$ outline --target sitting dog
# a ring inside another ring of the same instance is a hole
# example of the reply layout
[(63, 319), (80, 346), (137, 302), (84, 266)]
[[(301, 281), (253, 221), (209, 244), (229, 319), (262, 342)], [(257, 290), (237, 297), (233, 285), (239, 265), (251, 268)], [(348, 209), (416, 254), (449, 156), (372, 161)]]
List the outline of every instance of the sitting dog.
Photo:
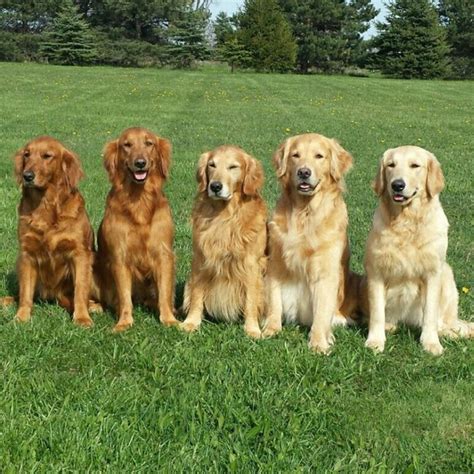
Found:
[(448, 222), (439, 199), (439, 194), (444, 187), (444, 178), (439, 162), (432, 153), (415, 146), (404, 146), (387, 150), (381, 160), (374, 187), (380, 201), (366, 245), (365, 266), (367, 276), (362, 285), (362, 309), (369, 317), (369, 332), (366, 346), (380, 352), (384, 350), (386, 328), (393, 329), (399, 321), (422, 328), (421, 342), (424, 349), (437, 356), (444, 352), (439, 340), (439, 334), (451, 337), (474, 337), (474, 324), (458, 319), (458, 296), (452, 270), (446, 261), (448, 241)]
[(266, 260), (265, 254), (266, 238), (266, 206), (260, 195), (264, 177), (261, 163), (236, 146), (223, 146), (203, 154), (199, 161), (197, 175), (199, 186), (192, 215), (193, 229), (193, 255), (191, 275), (185, 289), (184, 308), (189, 314), (181, 326), (185, 331), (194, 331), (200, 327), (204, 310), (214, 318), (233, 322), (243, 315), (245, 332), (251, 337), (256, 338), (262, 337), (259, 322), (263, 310), (264, 298), (263, 276)]

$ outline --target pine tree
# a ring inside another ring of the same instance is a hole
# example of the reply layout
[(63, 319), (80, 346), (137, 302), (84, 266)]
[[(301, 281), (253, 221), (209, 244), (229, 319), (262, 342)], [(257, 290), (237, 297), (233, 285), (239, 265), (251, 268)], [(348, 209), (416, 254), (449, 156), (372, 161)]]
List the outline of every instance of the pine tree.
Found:
[(213, 26), (215, 38), (215, 43), (218, 48), (223, 45), (227, 42), (232, 40), (236, 38), (236, 21), (234, 17), (230, 17), (224, 12), (220, 12), (216, 17), (215, 21), (213, 22)]
[(170, 63), (179, 68), (188, 68), (197, 60), (203, 60), (209, 58), (209, 49), (206, 40), (205, 35), (208, 18), (208, 12), (204, 10), (192, 10), (188, 8), (182, 11), (179, 18), (174, 21), (169, 27), (167, 31), (168, 44), (167, 51)]
[(72, 3), (68, 1), (63, 6), (46, 31), (44, 40), (40, 47), (40, 55), (52, 63), (70, 65), (82, 65), (94, 63), (98, 55), (96, 48), (94, 36), (90, 30), (88, 25), (76, 8)]
[(421, 78), (426, 79), (446, 76), (449, 69), (447, 56), (449, 51), (444, 30), (439, 23), (437, 12), (430, 0), (396, 0), (388, 5), (389, 12), (385, 23), (377, 23), (378, 34), (372, 43), (377, 50), (375, 57), (375, 63), (385, 75), (403, 78)]
[(231, 68), (231, 72), (232, 74), (237, 67), (245, 67), (249, 66), (252, 62), (252, 58), (249, 52), (239, 41), (236, 37), (230, 39), (221, 45), (218, 49), (218, 59), (222, 60), (228, 63)]
[(446, 28), (448, 42), (451, 48), (450, 58), (451, 58), (454, 76), (464, 78), (474, 78), (474, 2), (471, 0), (440, 0), (438, 3), (438, 9), (443, 26)]
[(242, 13), (239, 17), (239, 40), (252, 57), (251, 64), (256, 70), (266, 71), (285, 72), (291, 70), (295, 63), (297, 46), (291, 32), (290, 26), (276, 0), (246, 0)]

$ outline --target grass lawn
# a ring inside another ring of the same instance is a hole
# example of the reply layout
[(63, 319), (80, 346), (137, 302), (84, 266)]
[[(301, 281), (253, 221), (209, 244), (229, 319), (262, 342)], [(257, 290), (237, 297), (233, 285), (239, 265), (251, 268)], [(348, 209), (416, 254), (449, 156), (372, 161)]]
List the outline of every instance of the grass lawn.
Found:
[[(233, 472), (473, 472), (474, 464), (473, 341), (445, 341), (445, 354), (439, 359), (422, 352), (417, 333), (404, 329), (388, 337), (385, 354), (375, 355), (364, 348), (365, 330), (337, 330), (335, 350), (330, 357), (315, 356), (307, 348), (307, 331), (288, 326), (278, 338), (256, 342), (246, 337), (240, 326), (206, 323), (197, 334), (189, 335), (160, 326), (153, 314), (136, 308), (134, 328), (123, 334), (112, 334), (113, 314), (94, 315), (95, 327), (87, 331), (74, 326), (65, 312), (53, 305), (35, 305), (32, 323), (22, 325), (13, 324), (14, 308), (0, 310), (0, 463), (2, 472), (112, 471)], [(230, 74), (226, 72), (82, 68), (0, 63), (2, 122), (0, 130), (0, 296), (17, 291), (14, 271), (17, 248), (16, 211), (19, 194), (13, 179), (11, 155), (28, 140), (40, 134), (51, 134), (79, 153), (87, 175), (81, 186), (95, 230), (100, 222), (109, 185), (101, 160), (102, 145), (130, 125), (146, 126), (172, 141), (174, 148), (172, 174), (166, 189), (176, 224), (177, 281), (179, 291), (190, 269), (191, 251), (190, 213), (195, 190), (195, 165), (200, 153), (223, 143), (237, 144), (263, 161), (266, 172), (265, 195), (272, 209), (279, 190), (271, 165), (271, 153), (286, 136), (313, 130), (337, 139), (354, 155), (355, 165), (347, 180), (353, 269), (361, 272), (364, 246), (377, 200), (369, 187), (384, 149), (414, 143), (433, 151), (442, 164), (448, 184), (441, 198), (451, 225), (448, 258), (453, 267), (460, 292), (460, 316), (471, 320), (474, 306), (473, 235), (474, 82), (404, 81), (369, 78), (251, 74)]]

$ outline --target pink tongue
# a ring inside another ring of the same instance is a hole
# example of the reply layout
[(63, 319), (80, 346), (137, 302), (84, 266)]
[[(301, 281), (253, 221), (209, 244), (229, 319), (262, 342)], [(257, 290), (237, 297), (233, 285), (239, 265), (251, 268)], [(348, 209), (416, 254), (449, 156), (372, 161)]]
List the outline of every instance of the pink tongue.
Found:
[(404, 197), (401, 195), (394, 195), (394, 200), (400, 202), (404, 200)]
[(134, 176), (136, 180), (144, 180), (146, 178), (147, 174), (147, 172), (134, 172)]

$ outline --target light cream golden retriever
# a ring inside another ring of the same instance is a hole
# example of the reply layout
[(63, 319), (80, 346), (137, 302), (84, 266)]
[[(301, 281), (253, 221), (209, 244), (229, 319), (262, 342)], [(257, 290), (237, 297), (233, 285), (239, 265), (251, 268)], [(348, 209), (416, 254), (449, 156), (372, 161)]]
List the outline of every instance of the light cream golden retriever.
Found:
[(343, 197), (344, 183), (343, 176), (352, 166), (352, 156), (334, 140), (313, 133), (290, 137), (279, 147), (274, 156), (274, 163), (282, 189), (282, 193), (269, 226), (269, 256), (267, 282), (268, 313), (263, 335), (271, 336), (281, 330), (283, 318), (290, 322), (294, 321), (311, 327), (309, 345), (315, 352), (328, 353), (333, 343), (332, 324), (344, 323), (356, 311), (358, 277), (349, 272), (349, 248), (347, 235), (348, 215)]
[(261, 163), (236, 146), (222, 146), (203, 154), (200, 158), (197, 171), (198, 191), (192, 215), (193, 231), (193, 255), (191, 275), (185, 289), (184, 308), (188, 315), (180, 327), (187, 331), (193, 331), (199, 328), (205, 311), (214, 318), (229, 321), (236, 321), (243, 315), (245, 332), (250, 336), (256, 338), (261, 337), (259, 319), (263, 311), (264, 297), (263, 277), (266, 261), (265, 253), (266, 241), (266, 207), (260, 193), (264, 178)]
[(391, 330), (399, 321), (422, 328), (421, 341), (424, 350), (439, 356), (443, 351), (438, 335), (453, 337), (472, 337), (474, 333), (474, 324), (458, 319), (458, 296), (452, 270), (446, 261), (448, 222), (439, 200), (439, 195), (445, 184), (440, 164), (433, 154), (417, 146), (402, 146), (385, 152), (380, 164), (374, 187), (381, 203), (375, 213), (372, 230), (369, 235), (366, 249), (365, 264), (368, 279), (362, 283), (362, 308), (366, 314), (370, 314), (369, 333), (366, 346), (380, 352), (384, 350), (386, 328)]

